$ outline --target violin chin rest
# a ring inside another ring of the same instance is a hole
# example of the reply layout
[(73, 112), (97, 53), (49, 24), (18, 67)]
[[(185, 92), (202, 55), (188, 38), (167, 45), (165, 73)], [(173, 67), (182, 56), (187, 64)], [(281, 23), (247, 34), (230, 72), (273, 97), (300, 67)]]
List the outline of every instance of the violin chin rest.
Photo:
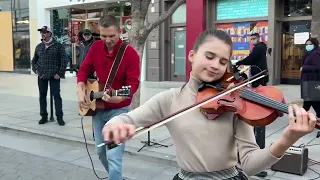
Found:
[(216, 119), (219, 115), (220, 114), (213, 114), (205, 113), (206, 117), (210, 120), (212, 120)]

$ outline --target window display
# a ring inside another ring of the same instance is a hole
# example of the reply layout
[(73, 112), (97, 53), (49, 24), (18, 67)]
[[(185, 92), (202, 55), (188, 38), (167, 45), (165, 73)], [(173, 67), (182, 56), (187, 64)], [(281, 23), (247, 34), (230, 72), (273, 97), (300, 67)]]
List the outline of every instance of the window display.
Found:
[(79, 64), (78, 59), (78, 55), (77, 48), (79, 45), (79, 43), (82, 39), (82, 35), (81, 31), (85, 29), (89, 29), (95, 39), (100, 39), (98, 23), (99, 19), (104, 14), (111, 14), (115, 16), (119, 21), (121, 28), (121, 39), (128, 40), (128, 33), (131, 29), (131, 2), (113, 2), (115, 3), (97, 4), (99, 5), (91, 4), (89, 10), (87, 6), (73, 8), (52, 10), (51, 12), (52, 16), (52, 24), (54, 36), (56, 40), (57, 40), (66, 46), (66, 52), (68, 52), (70, 58), (73, 65)]
[(13, 38), (14, 66), (14, 70), (17, 71), (23, 71), (30, 72), (30, 42), (29, 21), (29, 0), (16, 0), (12, 1), (12, 22)]
[(287, 17), (307, 16), (311, 16), (312, 14), (312, 0), (285, 0), (284, 3), (284, 15)]

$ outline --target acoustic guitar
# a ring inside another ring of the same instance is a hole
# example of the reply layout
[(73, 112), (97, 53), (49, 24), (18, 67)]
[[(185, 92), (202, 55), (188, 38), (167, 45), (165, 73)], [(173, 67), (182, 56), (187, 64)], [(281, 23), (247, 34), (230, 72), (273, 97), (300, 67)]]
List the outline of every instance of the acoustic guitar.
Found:
[[(103, 100), (101, 98), (103, 97), (104, 93), (104, 84), (99, 83), (96, 79), (88, 79), (86, 85), (85, 93), (88, 98), (90, 102), (89, 108), (88, 109), (82, 108), (82, 111), (79, 107), (79, 111), (80, 115), (85, 116), (93, 116), (97, 110), (103, 110), (105, 109), (105, 105)], [(109, 96), (117, 96), (130, 97), (131, 93), (131, 86), (124, 86), (120, 89), (116, 90), (109, 90), (108, 93)]]

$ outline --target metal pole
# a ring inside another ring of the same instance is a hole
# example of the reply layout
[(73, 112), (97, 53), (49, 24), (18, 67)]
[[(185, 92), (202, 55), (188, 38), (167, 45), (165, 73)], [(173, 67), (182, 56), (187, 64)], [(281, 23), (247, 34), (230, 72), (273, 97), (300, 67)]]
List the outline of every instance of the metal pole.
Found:
[(50, 121), (53, 122), (54, 122), (53, 109), (53, 96), (51, 91), (51, 87), (50, 89)]

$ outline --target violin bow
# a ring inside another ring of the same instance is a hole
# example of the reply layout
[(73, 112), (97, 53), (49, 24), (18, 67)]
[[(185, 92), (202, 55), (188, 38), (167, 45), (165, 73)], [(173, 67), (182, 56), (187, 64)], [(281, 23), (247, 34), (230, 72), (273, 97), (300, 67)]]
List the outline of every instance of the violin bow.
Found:
[[(241, 74), (248, 70), (248, 69), (252, 67), (248, 66), (247, 67), (243, 69), (238, 72), (237, 73)], [(228, 82), (232, 80), (233, 78), (234, 80), (234, 76), (233, 76), (229, 78), (228, 77), (227, 82)]]
[[(267, 75), (267, 71), (265, 70), (261, 72), (252, 77), (245, 80), (233, 87), (220, 92), (219, 93), (190, 106), (187, 107), (168, 116), (162, 120), (149, 126), (145, 127), (140, 127), (135, 130), (135, 134), (131, 139), (135, 138), (149, 131), (159, 127), (183, 115), (195, 109), (200, 107), (209, 102), (213, 101), (226, 95), (245, 86), (262, 78), (266, 76)], [(109, 142), (108, 144), (107, 142), (108, 149), (111, 149), (117, 146), (119, 146), (113, 142)], [(103, 143), (100, 143), (102, 144), (97, 145), (97, 147), (101, 147), (107, 144)]]

